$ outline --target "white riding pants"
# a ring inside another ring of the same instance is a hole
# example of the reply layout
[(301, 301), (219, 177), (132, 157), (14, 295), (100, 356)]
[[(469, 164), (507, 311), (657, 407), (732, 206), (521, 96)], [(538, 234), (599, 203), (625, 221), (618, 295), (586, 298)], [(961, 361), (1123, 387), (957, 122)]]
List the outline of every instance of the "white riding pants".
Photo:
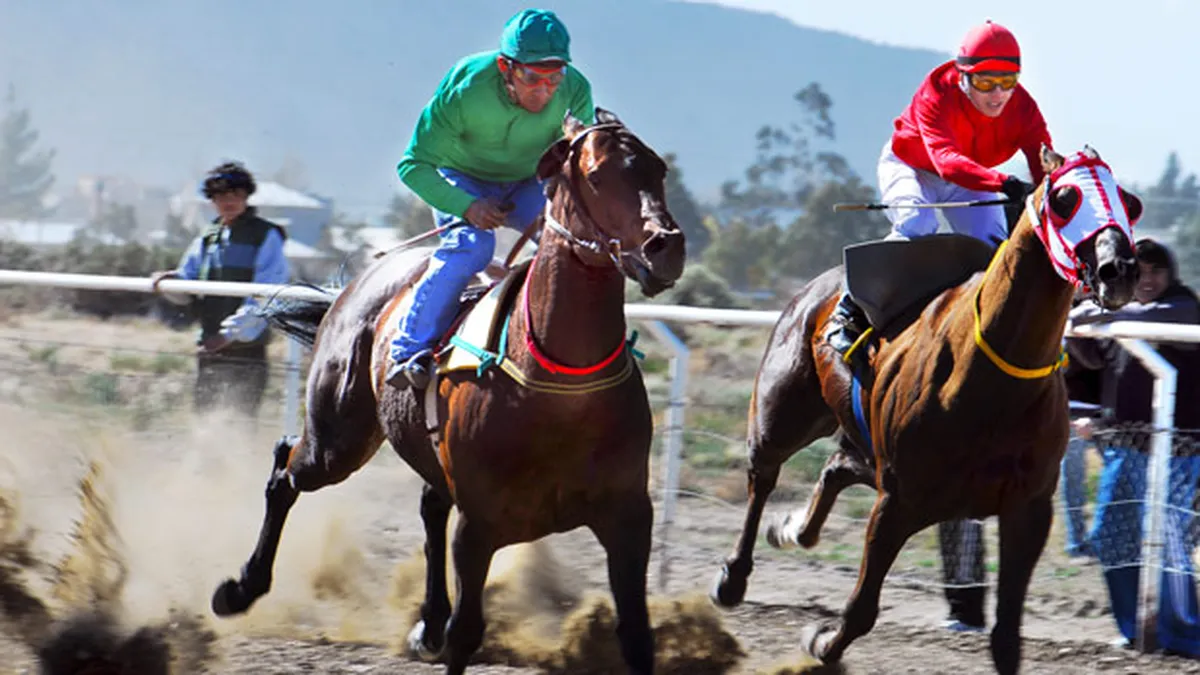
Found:
[[(955, 201), (987, 200), (1004, 198), (1003, 194), (967, 189), (944, 180), (932, 172), (916, 169), (905, 163), (894, 154), (889, 140), (883, 147), (877, 170), (882, 202), (892, 204), (924, 204)], [(975, 237), (993, 244), (1007, 238), (1007, 220), (1002, 206), (986, 206), (940, 209), (954, 232)], [(934, 234), (939, 227), (934, 208), (910, 208), (901, 207), (884, 210), (893, 227), (886, 239), (910, 239)]]

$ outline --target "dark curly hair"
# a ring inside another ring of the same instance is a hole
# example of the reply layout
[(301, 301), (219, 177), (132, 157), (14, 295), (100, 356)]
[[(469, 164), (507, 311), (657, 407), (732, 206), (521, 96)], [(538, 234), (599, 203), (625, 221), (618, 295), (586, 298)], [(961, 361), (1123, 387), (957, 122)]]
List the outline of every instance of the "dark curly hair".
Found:
[(1165, 244), (1145, 236), (1136, 242), (1135, 247), (1137, 260), (1153, 267), (1167, 270), (1169, 277), (1168, 285), (1160, 297), (1165, 297), (1175, 294), (1188, 294), (1200, 305), (1200, 298), (1192, 288), (1183, 282), (1179, 277), (1178, 263), (1174, 251)]
[(236, 162), (226, 162), (210, 170), (203, 183), (202, 191), (205, 197), (210, 199), (218, 194), (230, 192), (236, 190), (244, 190), (248, 196), (256, 191), (256, 184), (252, 175), (244, 166)]

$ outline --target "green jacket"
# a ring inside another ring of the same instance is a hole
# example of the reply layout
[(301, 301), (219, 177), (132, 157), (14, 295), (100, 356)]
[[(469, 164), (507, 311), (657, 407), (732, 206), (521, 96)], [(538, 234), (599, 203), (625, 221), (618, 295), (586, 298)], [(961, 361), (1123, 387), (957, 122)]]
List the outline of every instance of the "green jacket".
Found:
[(461, 217), (475, 197), (447, 182), (438, 172), (437, 168), (449, 168), (488, 182), (517, 182), (534, 176), (539, 159), (552, 144), (562, 137), (562, 123), (567, 111), (586, 124), (593, 124), (595, 113), (590, 83), (578, 70), (568, 64), (565, 77), (548, 105), (539, 113), (531, 113), (510, 100), (496, 62), (498, 52), (491, 51), (464, 57), (446, 75), (421, 113), (409, 145), (397, 168), (401, 181), (423, 200), (437, 210)]

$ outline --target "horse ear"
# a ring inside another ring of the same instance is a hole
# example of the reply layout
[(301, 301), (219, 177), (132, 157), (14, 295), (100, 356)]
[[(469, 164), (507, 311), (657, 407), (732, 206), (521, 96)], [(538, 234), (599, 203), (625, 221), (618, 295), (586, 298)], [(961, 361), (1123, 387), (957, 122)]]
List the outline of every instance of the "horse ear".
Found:
[(596, 106), (596, 112), (595, 116), (597, 123), (608, 124), (619, 124), (624, 125), (624, 123), (620, 120), (616, 114), (608, 110)]
[(550, 177), (557, 174), (566, 160), (569, 152), (571, 141), (567, 138), (563, 138), (554, 143), (542, 156), (539, 160), (537, 167), (537, 175), (540, 180), (544, 181)]
[(1049, 174), (1061, 167), (1065, 162), (1065, 158), (1043, 143), (1040, 150), (1040, 156), (1043, 169), (1045, 173)]
[(1118, 191), (1122, 202), (1126, 210), (1127, 216), (1131, 226), (1136, 224), (1143, 214), (1144, 210), (1143, 202), (1135, 195), (1118, 186)]
[(564, 117), (562, 128), (564, 134), (567, 139), (572, 139), (580, 133), (586, 128), (585, 124), (573, 115), (569, 110)]

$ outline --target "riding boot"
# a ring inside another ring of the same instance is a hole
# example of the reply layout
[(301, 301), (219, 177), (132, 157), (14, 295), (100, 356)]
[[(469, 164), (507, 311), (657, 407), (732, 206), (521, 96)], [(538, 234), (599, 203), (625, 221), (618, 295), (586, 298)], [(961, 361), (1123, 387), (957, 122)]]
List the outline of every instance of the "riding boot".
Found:
[(386, 376), (386, 382), (390, 387), (401, 388), (409, 386), (422, 391), (431, 381), (434, 367), (432, 350), (425, 349), (405, 361), (392, 363)]
[(848, 292), (843, 292), (837, 304), (827, 323), (823, 336), (826, 342), (843, 356), (859, 338), (868, 323), (865, 313), (854, 301)]

